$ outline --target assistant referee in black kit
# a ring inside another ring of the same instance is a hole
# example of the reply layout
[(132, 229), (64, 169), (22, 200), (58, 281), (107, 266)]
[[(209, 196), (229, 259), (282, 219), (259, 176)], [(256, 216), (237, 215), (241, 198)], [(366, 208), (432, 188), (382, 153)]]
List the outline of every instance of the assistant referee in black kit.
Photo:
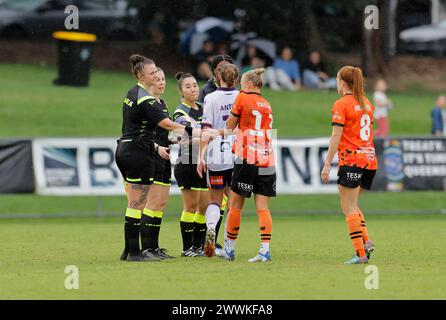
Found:
[[(135, 76), (138, 82), (128, 93), (123, 103), (123, 117), (122, 136), (118, 141), (118, 146), (116, 152), (116, 163), (122, 175), (128, 186), (128, 202), (125, 219), (125, 248), (120, 260), (133, 261), (156, 261), (160, 260), (156, 253), (149, 249), (150, 238), (153, 231), (151, 227), (154, 223), (153, 218), (143, 214), (145, 208), (151, 209), (150, 204), (146, 204), (147, 197), (150, 192), (150, 185), (154, 182), (155, 170), (155, 150), (158, 149), (154, 141), (156, 127), (158, 126), (169, 131), (178, 130), (178, 134), (182, 136), (185, 130), (190, 137), (194, 129), (172, 122), (168, 117), (160, 104), (153, 103), (154, 99), (149, 93), (149, 88), (154, 85), (157, 78), (157, 68), (154, 61), (141, 55), (132, 55), (130, 59), (131, 71)], [(141, 234), (142, 253), (140, 248), (139, 235)]]

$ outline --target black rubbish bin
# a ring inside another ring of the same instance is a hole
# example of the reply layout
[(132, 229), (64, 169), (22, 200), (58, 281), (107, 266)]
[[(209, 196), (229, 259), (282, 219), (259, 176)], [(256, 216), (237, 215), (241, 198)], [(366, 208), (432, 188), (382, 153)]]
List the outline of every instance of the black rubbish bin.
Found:
[(54, 80), (54, 84), (59, 85), (65, 85), (81, 87), (88, 86), (91, 65), (92, 47), (93, 43), (97, 40), (94, 34), (60, 31), (53, 33), (53, 38), (58, 39), (58, 78)]

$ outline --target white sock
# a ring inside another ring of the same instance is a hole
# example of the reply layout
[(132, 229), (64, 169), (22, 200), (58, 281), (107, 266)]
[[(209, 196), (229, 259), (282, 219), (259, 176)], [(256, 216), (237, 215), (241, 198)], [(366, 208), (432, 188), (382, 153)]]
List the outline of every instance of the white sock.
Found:
[(264, 254), (263, 255), (269, 252), (270, 250), (270, 243), (268, 242), (262, 242), (260, 246), (260, 254)]
[(231, 251), (235, 250), (235, 242), (237, 241), (228, 239), (226, 240), (225, 241), (225, 249), (227, 252), (231, 252)]
[(227, 224), (228, 222), (227, 215), (226, 213), (226, 218), (224, 218), (224, 238), (222, 239), (227, 239)]
[(218, 205), (214, 204), (210, 204), (207, 209), (206, 212), (206, 224), (208, 229), (213, 229), (215, 230), (217, 224), (220, 218), (220, 208)]

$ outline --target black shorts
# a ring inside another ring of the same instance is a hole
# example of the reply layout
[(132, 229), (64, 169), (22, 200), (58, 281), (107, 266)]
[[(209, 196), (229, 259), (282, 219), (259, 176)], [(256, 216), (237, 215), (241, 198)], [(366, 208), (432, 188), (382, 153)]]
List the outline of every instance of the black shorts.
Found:
[(115, 157), (117, 165), (125, 181), (133, 184), (150, 185), (154, 182), (155, 166), (155, 153), (153, 144), (149, 145), (147, 143), (143, 143), (137, 140), (133, 140), (129, 139), (129, 140), (118, 141), (118, 145), (116, 150)]
[(171, 173), (172, 175), (171, 161), (169, 160), (164, 159), (156, 153), (155, 158), (155, 167), (154, 184), (157, 185), (166, 186), (170, 186), (171, 184)]
[(357, 167), (345, 166), (341, 166), (338, 171), (338, 179), (337, 184), (345, 187), (354, 189), (360, 186), (362, 189), (370, 190), (377, 170), (370, 170)]
[(243, 197), (250, 198), (252, 193), (270, 197), (276, 197), (276, 171), (275, 167), (259, 167), (252, 164), (237, 164), (237, 161), (234, 168), (234, 172), (232, 180), (232, 191)]
[(197, 166), (194, 164), (185, 164), (179, 163), (181, 164), (176, 164), (174, 170), (174, 174), (178, 184), (180, 190), (186, 189), (184, 190), (201, 191), (207, 191), (208, 187), (206, 177), (200, 178), (197, 172)]
[(229, 170), (218, 171), (214, 171), (208, 170), (208, 184), (212, 189), (216, 189), (220, 190), (226, 188), (224, 187), (229, 186), (231, 185), (233, 169), (227, 169)]

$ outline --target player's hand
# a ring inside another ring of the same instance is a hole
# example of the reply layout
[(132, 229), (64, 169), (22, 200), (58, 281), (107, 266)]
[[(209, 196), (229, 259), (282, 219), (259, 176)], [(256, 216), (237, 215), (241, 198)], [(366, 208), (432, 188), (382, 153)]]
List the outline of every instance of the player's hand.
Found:
[(167, 147), (165, 147), (159, 146), (158, 149), (158, 153), (160, 156), (161, 157), (166, 160), (170, 160), (170, 156), (169, 151), (171, 150)]
[(169, 140), (170, 144), (178, 144), (182, 142), (182, 137), (180, 136), (173, 136), (169, 137)]
[(200, 159), (197, 164), (197, 172), (201, 179), (202, 178), (204, 177), (203, 173), (207, 171), (207, 167), (205, 161), (202, 159)]
[(323, 169), (321, 173), (321, 177), (322, 181), (324, 184), (328, 184), (329, 182), (329, 176), (331, 169), (331, 165), (327, 163), (325, 163)]
[(220, 135), (219, 130), (215, 129), (205, 129), (201, 134), (201, 139), (204, 141), (211, 141), (216, 138), (216, 137)]

